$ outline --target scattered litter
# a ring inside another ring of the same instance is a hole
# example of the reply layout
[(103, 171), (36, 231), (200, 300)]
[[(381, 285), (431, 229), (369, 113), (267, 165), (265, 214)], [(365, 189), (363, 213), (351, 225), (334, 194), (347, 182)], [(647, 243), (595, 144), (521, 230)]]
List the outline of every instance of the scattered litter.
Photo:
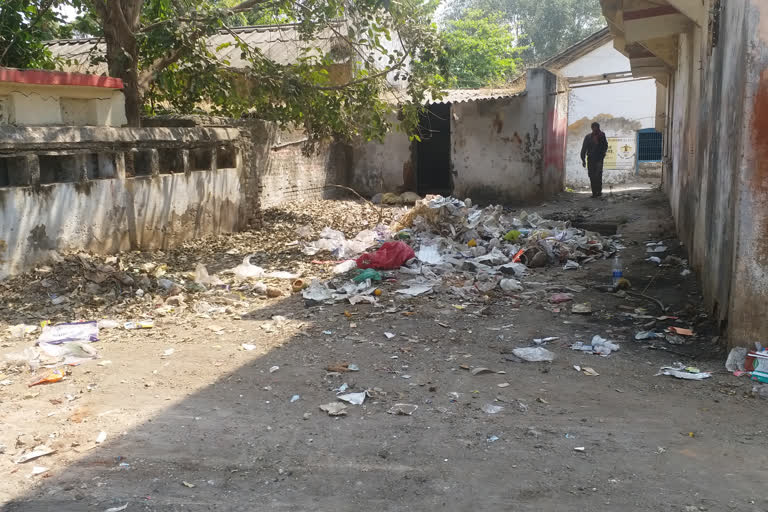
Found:
[(685, 269), (681, 271), (680, 275), (684, 277), (689, 275), (692, 273), (690, 269)]
[(566, 264), (563, 266), (563, 270), (576, 270), (580, 268), (581, 266), (578, 262), (571, 260), (567, 260)]
[(694, 332), (690, 329), (677, 327), (673, 326), (669, 326), (668, 330), (673, 333), (684, 336), (693, 336)]
[(299, 400), (300, 399), (300, 395), (293, 395), (290, 400), (290, 403), (293, 403)]
[(590, 345), (582, 342), (578, 342), (570, 346), (572, 350), (580, 351), (607, 356), (620, 349), (619, 345), (611, 342), (597, 335), (594, 335)]
[(399, 268), (409, 260), (415, 257), (413, 249), (406, 243), (399, 241), (385, 242), (379, 249), (372, 253), (365, 253), (356, 259), (357, 265), (360, 269), (372, 268), (380, 270), (394, 270)]
[(756, 351), (749, 351), (745, 360), (745, 368), (749, 373), (752, 379), (764, 383), (768, 383), (768, 350), (761, 348), (763, 347), (756, 341)]
[(41, 334), (37, 340), (38, 344), (45, 343), (53, 345), (70, 342), (94, 342), (99, 340), (98, 333), (98, 325), (96, 321), (89, 322), (67, 323), (55, 325), (46, 325), (43, 329)]
[(495, 371), (488, 369), (490, 368), (481, 367), (477, 367), (472, 369), (470, 373), (474, 376), (482, 374), (495, 373), (497, 373)]
[(499, 406), (488, 403), (485, 403), (481, 408), (482, 411), (487, 413), (490, 414), (495, 414), (501, 412), (504, 408), (503, 406)]
[(102, 319), (97, 322), (98, 329), (112, 329), (116, 328), (120, 326), (120, 324), (118, 321), (109, 319)]
[(269, 369), (269, 373), (273, 373), (279, 370), (280, 368), (279, 366), (275, 365), (276, 366), (271, 366)]
[(537, 338), (533, 339), (533, 343), (537, 345), (538, 345), (546, 343), (557, 340), (560, 338), (558, 337), (547, 337), (543, 338)]
[(500, 280), (499, 285), (501, 289), (507, 292), (520, 292), (524, 291), (524, 287), (522, 285), (518, 280), (510, 278), (505, 278)]
[(348, 407), (344, 404), (339, 402), (331, 402), (331, 403), (320, 405), (319, 408), (325, 412), (330, 416), (339, 416), (347, 414), (346, 408)]
[(325, 368), (327, 372), (342, 373), (352, 371), (359, 371), (359, 367), (357, 365), (344, 362), (338, 363), (329, 365)]
[(53, 370), (53, 371), (29, 384), (28, 387), (31, 387), (44, 384), (49, 384), (59, 382), (63, 380), (64, 376), (62, 370)]
[(439, 265), (444, 261), (436, 245), (422, 245), (416, 257), (422, 262), (431, 265)]
[(105, 431), (101, 431), (98, 435), (95, 441), (97, 444), (101, 444), (102, 443), (106, 440), (107, 436), (107, 434)]
[(646, 244), (647, 246), (646, 252), (649, 253), (659, 253), (667, 251), (667, 247), (662, 244), (664, 243), (660, 242), (654, 242)]
[(88, 342), (76, 341), (78, 342), (63, 342), (59, 344), (53, 344), (45, 342), (39, 344), (39, 348), (42, 353), (56, 360), (56, 362), (47, 361), (45, 367), (53, 367), (61, 365), (77, 365), (85, 361), (98, 358), (98, 351)]
[(573, 304), (571, 312), (574, 314), (592, 314), (592, 308), (590, 303), (581, 303), (579, 304)]
[(573, 294), (567, 293), (556, 293), (550, 297), (549, 301), (554, 304), (559, 304), (564, 302), (573, 301)]
[(413, 297), (421, 295), (430, 293), (433, 291), (434, 285), (432, 284), (414, 284), (407, 288), (399, 289), (395, 293), (408, 295)]
[(589, 367), (584, 367), (582, 371), (585, 375), (592, 376), (599, 376), (599, 373), (594, 370), (593, 368)]
[(182, 485), (183, 485), (188, 488), (192, 488), (196, 487), (196, 485), (185, 481), (182, 481)]
[(27, 334), (31, 334), (37, 331), (39, 327), (36, 325), (19, 324), (17, 325), (11, 326), (7, 329), (12, 337), (17, 338), (23, 338)]
[(743, 347), (735, 347), (730, 351), (726, 361), (725, 366), (726, 370), (730, 372), (745, 372), (745, 363), (747, 355), (747, 349)]
[(492, 443), (499, 440), (500, 438), (501, 437), (494, 435), (492, 435), (488, 437), (487, 440), (488, 443)]
[(585, 452), (585, 447), (574, 447), (573, 450), (579, 452)]
[(317, 281), (313, 281), (309, 286), (302, 291), (302, 297), (306, 300), (318, 303), (324, 302), (331, 299), (333, 294), (332, 290), (324, 283)]
[(652, 257), (647, 258), (646, 262), (647, 261), (654, 263), (658, 265), (661, 265), (661, 260), (659, 257), (655, 256), (650, 256)]
[(198, 263), (195, 270), (194, 282), (204, 286), (220, 286), (225, 284), (221, 279), (215, 276), (210, 276), (204, 264)]
[(128, 505), (128, 503), (118, 507), (113, 507), (105, 510), (104, 512), (121, 512), (127, 509)]
[(387, 339), (391, 339), (395, 337), (396, 335), (393, 333), (389, 332), (385, 332), (384, 334)]
[(341, 395), (337, 395), (338, 399), (349, 403), (353, 405), (362, 405), (364, 401), (367, 396), (366, 390), (361, 392), (353, 393), (349, 393)]
[(508, 387), (510, 384), (508, 382), (505, 382), (497, 384), (497, 387), (502, 388)]
[(256, 345), (245, 343), (244, 342), (241, 346), (244, 350), (249, 351), (255, 350), (257, 347)]
[(163, 353), (162, 356), (165, 357), (171, 356), (175, 351), (175, 349), (173, 348), (168, 348), (170, 349), (166, 349)]
[(35, 459), (55, 453), (55, 450), (52, 449), (45, 445), (41, 445), (36, 447), (31, 451), (24, 454), (15, 460), (15, 463), (18, 464), (24, 463)]
[(635, 336), (635, 340), (658, 339), (664, 339), (666, 334), (653, 331), (640, 331)]
[(357, 268), (357, 264), (355, 260), (351, 259), (352, 260), (347, 260), (334, 266), (332, 270), (333, 274), (343, 274), (348, 272)]
[(513, 349), (512, 353), (516, 356), (526, 361), (533, 362), (553, 361), (556, 358), (554, 353), (542, 347), (522, 347)]
[(31, 471), (31, 476), (35, 476), (46, 472), (49, 471), (49, 468), (41, 466), (33, 466), (32, 473)]
[(154, 327), (154, 320), (141, 320), (137, 322), (126, 322), (124, 325), (124, 329), (128, 330), (145, 329), (150, 329)]
[(387, 410), (387, 413), (395, 415), (406, 415), (410, 416), (418, 409), (418, 405), (401, 403), (397, 403)]
[(702, 380), (711, 377), (711, 374), (707, 372), (701, 372), (698, 368), (692, 367), (686, 367), (681, 364), (669, 367), (662, 367), (657, 375), (673, 376), (680, 379), (691, 380)]

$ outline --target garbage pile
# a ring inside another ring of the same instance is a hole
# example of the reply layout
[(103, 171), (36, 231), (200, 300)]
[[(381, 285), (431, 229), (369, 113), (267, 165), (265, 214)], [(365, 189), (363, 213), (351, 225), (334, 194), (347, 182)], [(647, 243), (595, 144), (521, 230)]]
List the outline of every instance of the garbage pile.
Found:
[[(333, 237), (354, 239), (356, 233), (364, 232), (377, 223), (391, 223), (402, 208), (376, 207), (353, 200), (290, 201), (264, 211), (261, 227), (250, 231), (212, 236), (187, 241), (172, 249), (157, 251), (127, 251), (111, 256), (97, 255), (84, 252), (53, 254), (53, 259), (28, 272), (0, 281), (0, 339), (12, 333), (7, 329), (22, 325), (39, 325), (42, 321), (63, 322), (90, 319), (119, 319), (120, 323), (188, 312), (196, 315), (237, 313), (252, 310), (246, 303), (289, 294), (293, 288), (295, 276), (327, 277), (332, 275), (333, 266), (317, 261), (321, 256), (307, 254), (302, 250), (304, 244), (332, 231)], [(334, 230), (322, 231), (326, 226), (332, 226)]]
[[(395, 293), (411, 296), (428, 294), (447, 283), (448, 291), (462, 297), (498, 289), (507, 293), (523, 292), (524, 287), (520, 280), (529, 268), (562, 265), (564, 269), (574, 269), (597, 259), (608, 258), (622, 248), (616, 240), (570, 226), (570, 222), (545, 219), (538, 214), (525, 212), (515, 215), (497, 205), (481, 208), (453, 197), (427, 196), (387, 229), (381, 226), (361, 232), (354, 240), (347, 240), (328, 229), (321, 232), (321, 238), (305, 245), (304, 250), (314, 254), (320, 250), (331, 251), (335, 257), (352, 257), (380, 242), (379, 248), (337, 265), (336, 273), (341, 274), (356, 269), (397, 270), (408, 277), (397, 281), (403, 286)], [(350, 284), (342, 277), (320, 283), (315, 281), (304, 293), (304, 298), (314, 303), (341, 300), (375, 302), (373, 294), (377, 288), (369, 281)], [(395, 280), (395, 274), (383, 276)]]

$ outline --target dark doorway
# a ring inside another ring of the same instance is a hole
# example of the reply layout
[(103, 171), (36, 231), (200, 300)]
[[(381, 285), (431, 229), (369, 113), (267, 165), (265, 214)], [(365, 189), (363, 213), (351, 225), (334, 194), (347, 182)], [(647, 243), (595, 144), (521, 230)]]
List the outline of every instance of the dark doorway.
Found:
[(450, 104), (430, 104), (428, 108), (421, 116), (419, 136), (422, 140), (416, 144), (416, 163), (417, 191), (419, 195), (430, 194), (450, 195), (452, 191), (450, 169), (451, 164), (450, 155), (451, 150), (450, 133)]

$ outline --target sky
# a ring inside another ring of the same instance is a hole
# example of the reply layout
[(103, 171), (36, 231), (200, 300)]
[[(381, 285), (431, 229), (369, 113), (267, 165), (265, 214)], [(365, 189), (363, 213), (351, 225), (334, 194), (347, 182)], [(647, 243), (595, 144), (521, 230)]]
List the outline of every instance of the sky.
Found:
[(72, 21), (77, 15), (77, 10), (73, 7), (69, 5), (61, 5), (57, 10), (65, 21)]

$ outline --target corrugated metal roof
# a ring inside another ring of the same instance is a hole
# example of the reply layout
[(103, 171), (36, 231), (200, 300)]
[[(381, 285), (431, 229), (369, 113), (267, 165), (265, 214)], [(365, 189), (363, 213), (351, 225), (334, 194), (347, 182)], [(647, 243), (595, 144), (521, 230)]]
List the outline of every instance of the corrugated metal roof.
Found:
[[(210, 50), (229, 62), (229, 66), (236, 68), (246, 67), (247, 61), (241, 58), (241, 51), (235, 43), (237, 37), (253, 49), (258, 49), (268, 58), (279, 64), (287, 65), (296, 63), (300, 57), (318, 55), (317, 47), (323, 52), (328, 52), (337, 41), (341, 42), (330, 28), (326, 28), (317, 34), (310, 40), (303, 40), (296, 24), (283, 24), (254, 27), (241, 27), (228, 30), (222, 30), (207, 39), (206, 43)], [(46, 43), (53, 55), (71, 61), (61, 66), (65, 71), (107, 74), (107, 67), (104, 62), (94, 66), (90, 61), (92, 56), (104, 56), (107, 45), (99, 38), (85, 38), (83, 39), (55, 40)], [(344, 21), (339, 21), (335, 28), (343, 27)], [(218, 50), (216, 49), (227, 43), (231, 44)]]
[(442, 98), (428, 101), (428, 103), (442, 104), (453, 103), (458, 103), (474, 101), (482, 101), (506, 98), (518, 96), (525, 94), (525, 84), (523, 83), (522, 87), (515, 87), (492, 89), (453, 89), (445, 91)]

